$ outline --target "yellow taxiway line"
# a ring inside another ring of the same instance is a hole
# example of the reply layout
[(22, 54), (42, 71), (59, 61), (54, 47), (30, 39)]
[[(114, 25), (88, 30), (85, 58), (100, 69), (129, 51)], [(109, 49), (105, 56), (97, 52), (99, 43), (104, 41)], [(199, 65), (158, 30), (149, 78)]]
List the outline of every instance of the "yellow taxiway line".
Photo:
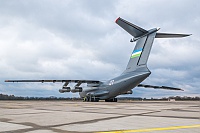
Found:
[(200, 124), (196, 124), (198, 125), (194, 125), (180, 126), (176, 126), (168, 127), (158, 128), (154, 128), (140, 129), (126, 130), (121, 130), (111, 131), (99, 132), (95, 132), (98, 133), (128, 133), (133, 132), (131, 133), (138, 132), (146, 132), (159, 131), (172, 130), (181, 129), (196, 128), (200, 128)]

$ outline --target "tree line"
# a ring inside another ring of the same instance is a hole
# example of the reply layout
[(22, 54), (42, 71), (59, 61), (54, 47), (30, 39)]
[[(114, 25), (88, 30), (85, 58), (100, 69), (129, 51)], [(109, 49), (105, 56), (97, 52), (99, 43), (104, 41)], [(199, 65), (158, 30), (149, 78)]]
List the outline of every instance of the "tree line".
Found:
[(49, 97), (26, 97), (18, 96), (10, 95), (0, 94), (0, 100), (70, 100), (74, 101), (75, 100), (81, 100), (81, 98), (75, 98), (77, 97), (72, 98), (58, 97), (51, 96)]
[[(18, 96), (10, 95), (0, 94), (0, 100), (67, 100), (72, 101), (81, 100), (83, 99), (75, 97), (71, 98), (67, 97), (68, 98), (62, 97), (56, 97), (52, 96), (48, 97), (26, 97)], [(150, 101), (148, 100), (157, 101), (155, 100), (163, 101), (167, 101), (173, 99), (177, 101), (183, 101), (187, 100), (192, 101), (200, 101), (200, 97), (198, 96), (193, 97), (187, 96), (169, 96), (171, 97), (155, 98), (148, 98), (132, 97), (120, 97), (117, 99), (122, 100), (129, 100), (146, 101)]]

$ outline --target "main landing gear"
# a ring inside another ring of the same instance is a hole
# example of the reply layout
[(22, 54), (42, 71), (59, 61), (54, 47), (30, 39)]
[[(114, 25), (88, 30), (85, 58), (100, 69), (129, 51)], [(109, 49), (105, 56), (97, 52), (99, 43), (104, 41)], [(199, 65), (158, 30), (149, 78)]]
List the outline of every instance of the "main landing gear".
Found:
[[(99, 98), (98, 97), (94, 97), (90, 96), (89, 97), (85, 97), (83, 98), (83, 102), (99, 102)], [(117, 102), (117, 98), (113, 98), (111, 99), (106, 99), (105, 102)]]
[(105, 102), (117, 102), (117, 98), (112, 98), (114, 99), (106, 99)]
[(90, 97), (92, 96), (88, 97), (84, 97), (83, 101), (86, 102), (99, 102), (99, 98), (95, 97)]

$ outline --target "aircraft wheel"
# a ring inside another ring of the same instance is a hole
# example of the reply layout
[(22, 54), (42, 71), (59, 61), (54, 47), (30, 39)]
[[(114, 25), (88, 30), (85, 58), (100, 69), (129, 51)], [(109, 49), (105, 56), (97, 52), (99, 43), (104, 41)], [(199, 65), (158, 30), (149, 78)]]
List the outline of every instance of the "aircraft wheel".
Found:
[(91, 98), (91, 101), (89, 102), (99, 102), (99, 99), (97, 98), (93, 98), (95, 97)]
[(114, 99), (106, 99), (105, 102), (117, 102), (117, 98), (112, 98)]
[(89, 97), (84, 97), (83, 101), (86, 102), (99, 102), (99, 98)]
[(114, 97), (113, 102), (117, 102), (117, 98), (115, 98)]
[(105, 99), (105, 102), (110, 102), (110, 99)]
[(96, 97), (95, 102), (99, 102), (99, 99), (97, 98)]

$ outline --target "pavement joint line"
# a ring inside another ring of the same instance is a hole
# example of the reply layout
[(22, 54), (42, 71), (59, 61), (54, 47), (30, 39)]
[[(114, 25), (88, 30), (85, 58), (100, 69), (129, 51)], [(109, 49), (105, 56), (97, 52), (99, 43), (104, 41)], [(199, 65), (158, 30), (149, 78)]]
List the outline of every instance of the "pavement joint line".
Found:
[(176, 116), (172, 116), (162, 115), (158, 116), (154, 115), (150, 115), (146, 114), (148, 115), (144, 114), (146, 115), (140, 115), (143, 116), (156, 117), (160, 117), (171, 118), (175, 118), (188, 119), (199, 119), (199, 117), (184, 117), (180, 116), (182, 117)]
[(198, 125), (193, 125), (179, 126), (164, 127), (156, 128), (152, 128), (140, 129), (126, 130), (122, 130), (110, 131), (96, 132), (94, 133), (128, 133), (133, 132), (131, 133), (138, 132), (146, 132), (159, 131), (174, 130), (181, 129), (196, 128), (200, 128), (200, 124), (196, 124)]

